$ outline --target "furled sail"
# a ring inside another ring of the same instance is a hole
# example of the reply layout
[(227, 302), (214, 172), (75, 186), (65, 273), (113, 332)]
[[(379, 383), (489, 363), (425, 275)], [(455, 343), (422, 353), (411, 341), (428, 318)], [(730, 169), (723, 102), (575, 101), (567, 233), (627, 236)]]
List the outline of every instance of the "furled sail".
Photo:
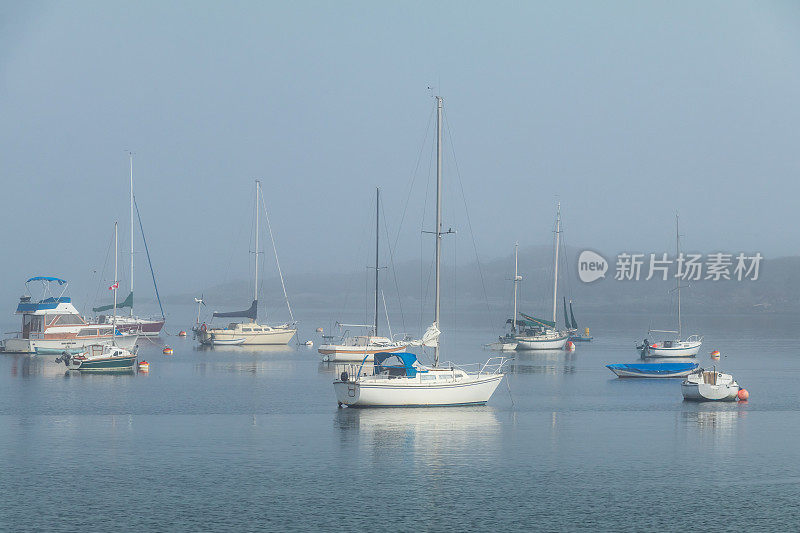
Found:
[(570, 300), (569, 308), (571, 320), (571, 328), (577, 330), (578, 328), (577, 323), (574, 316), (572, 308), (572, 303)]
[(243, 311), (225, 312), (214, 312), (213, 315), (214, 318), (218, 317), (231, 318), (235, 317), (248, 318), (254, 321), (257, 319), (257, 300), (253, 300), (253, 301), (249, 309)]
[(436, 347), (438, 344), (438, 339), (441, 333), (436, 322), (434, 322), (429, 326), (421, 339), (410, 342), (409, 345), (414, 346)]
[(550, 321), (533, 317), (525, 314), (521, 312), (518, 313), (528, 321), (532, 323), (531, 325), (540, 327), (544, 327), (555, 328), (555, 322)]
[[(131, 291), (124, 301), (116, 305), (117, 309), (126, 308), (133, 308), (133, 292)], [(115, 307), (111, 304), (102, 306), (93, 308), (92, 307), (92, 311), (96, 313), (111, 310)]]
[(564, 296), (563, 299), (564, 317), (566, 328), (570, 330), (573, 326), (571, 325), (569, 316), (567, 313), (567, 306), (566, 299)]

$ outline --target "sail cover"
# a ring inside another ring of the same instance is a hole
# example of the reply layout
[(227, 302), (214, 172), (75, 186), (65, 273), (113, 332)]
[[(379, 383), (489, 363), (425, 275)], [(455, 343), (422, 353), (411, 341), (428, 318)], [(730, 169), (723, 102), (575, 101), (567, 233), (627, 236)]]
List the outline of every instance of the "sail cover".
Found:
[(415, 346), (434, 347), (438, 346), (438, 339), (441, 333), (436, 322), (434, 322), (429, 326), (421, 339), (409, 342), (409, 346)]
[(253, 301), (249, 309), (243, 311), (225, 312), (214, 312), (213, 315), (214, 318), (218, 317), (231, 318), (235, 317), (248, 318), (254, 321), (257, 319), (257, 300), (253, 300)]
[(533, 317), (525, 314), (521, 312), (518, 313), (529, 322), (531, 322), (533, 326), (546, 327), (555, 328), (555, 322), (550, 321)]
[(565, 324), (567, 329), (571, 329), (573, 327), (570, 322), (570, 319), (567, 313), (567, 306), (566, 299), (564, 296), (563, 298), (564, 316)]
[[(116, 305), (117, 309), (124, 308), (133, 308), (133, 292), (131, 291), (124, 301)], [(92, 311), (96, 313), (100, 312), (104, 312), (110, 310), (114, 308), (113, 304), (92, 308)]]

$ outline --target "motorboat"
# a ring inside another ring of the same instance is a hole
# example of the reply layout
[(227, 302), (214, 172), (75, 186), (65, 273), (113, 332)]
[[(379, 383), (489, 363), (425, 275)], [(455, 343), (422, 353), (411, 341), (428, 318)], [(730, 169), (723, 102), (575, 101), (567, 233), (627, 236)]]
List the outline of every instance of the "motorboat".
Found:
[(619, 377), (626, 378), (630, 377), (637, 378), (675, 378), (684, 377), (688, 375), (699, 367), (698, 363), (686, 362), (688, 363), (649, 363), (627, 364), (619, 363), (606, 365), (611, 371)]
[[(211, 318), (247, 318), (250, 322), (241, 323), (233, 322), (223, 327), (208, 326), (205, 322), (194, 329), (196, 337), (202, 345), (242, 345), (246, 346), (261, 345), (287, 345), (296, 333), (296, 326), (294, 322), (274, 326), (258, 323), (258, 304), (259, 286), (258, 282), (259, 266), (259, 206), (263, 203), (260, 180), (256, 180), (255, 241), (255, 253), (254, 298), (249, 309), (243, 311), (223, 312), (214, 312)], [(286, 303), (293, 321), (293, 315), (286, 292), (280, 265), (277, 259), (277, 252), (273, 240), (273, 249)], [(200, 304), (204, 303), (202, 299), (194, 298), (198, 303), (198, 322), (199, 316)]]
[(732, 375), (719, 372), (714, 367), (711, 371), (700, 368), (688, 375), (682, 383), (681, 390), (685, 400), (700, 401), (734, 401), (738, 399), (740, 388), (738, 384)]
[[(65, 296), (68, 285), (66, 280), (50, 276), (36, 276), (28, 279), (25, 283), (27, 295), (20, 298), (15, 314), (22, 316), (22, 329), (15, 337), (3, 339), (0, 351), (8, 353), (19, 353), (45, 355), (58, 355), (66, 351), (73, 354), (81, 353), (87, 346), (95, 344), (110, 344), (114, 342), (119, 346), (129, 350), (134, 347), (139, 336), (137, 334), (123, 333), (112, 324), (103, 324), (89, 321), (80, 315), (69, 296)], [(32, 299), (30, 287), (30, 283), (41, 283), (42, 293), (38, 300)]]
[(371, 366), (364, 359), (359, 366), (351, 364), (349, 372), (345, 369), (333, 383), (338, 405), (352, 407), (421, 407), (484, 404), (489, 400), (504, 377), (502, 369), (507, 359), (502, 357), (491, 358), (482, 365), (474, 365), (471, 371), (466, 370), (464, 365), (449, 363), (440, 364), (439, 335), (440, 331), (441, 269), (441, 251), (442, 237), (450, 233), (442, 229), (442, 97), (436, 96), (437, 115), (436, 224), (433, 232), (435, 236), (434, 285), (434, 321), (419, 344), (433, 347), (433, 363), (430, 367), (420, 364), (416, 355), (408, 352), (382, 353), (375, 354)]
[(125, 372), (132, 371), (135, 367), (137, 358), (136, 349), (132, 351), (113, 345), (92, 345), (80, 353), (73, 355), (67, 352), (55, 359), (56, 363), (64, 363), (68, 370), (84, 372)]

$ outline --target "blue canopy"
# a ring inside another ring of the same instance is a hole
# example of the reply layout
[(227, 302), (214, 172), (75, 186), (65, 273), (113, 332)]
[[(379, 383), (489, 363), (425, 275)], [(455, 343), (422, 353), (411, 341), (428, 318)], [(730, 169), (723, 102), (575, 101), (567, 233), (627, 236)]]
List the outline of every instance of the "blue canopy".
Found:
[(63, 285), (67, 283), (67, 281), (59, 278), (46, 276), (36, 276), (27, 280), (26, 283), (33, 281), (37, 281), (41, 280), (42, 281), (57, 282), (61, 285)]
[[(413, 365), (418, 360), (416, 355), (411, 353), (403, 352), (387, 353), (389, 352), (380, 352), (374, 355), (373, 362), (376, 375), (377, 374), (385, 370), (392, 371), (389, 369), (400, 370), (404, 370), (407, 377), (416, 377), (417, 370)], [(402, 364), (396, 365), (385, 365), (382, 363), (393, 356), (397, 357)]]

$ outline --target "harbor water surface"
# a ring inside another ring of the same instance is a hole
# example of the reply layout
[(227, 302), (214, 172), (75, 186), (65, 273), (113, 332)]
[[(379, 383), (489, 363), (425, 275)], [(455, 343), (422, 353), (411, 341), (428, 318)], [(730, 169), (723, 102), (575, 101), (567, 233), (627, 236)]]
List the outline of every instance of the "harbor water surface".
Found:
[[(170, 336), (142, 343), (139, 356), (152, 364), (148, 375), (84, 375), (67, 372), (50, 357), (0, 356), (0, 453), (3, 459), (0, 529), (19, 531), (385, 530), (633, 530), (796, 530), (800, 522), (800, 379), (800, 346), (796, 317), (752, 316), (687, 317), (693, 328), (706, 336), (698, 362), (710, 368), (709, 351), (719, 349), (724, 355), (717, 367), (733, 374), (750, 393), (750, 402), (718, 404), (682, 402), (679, 380), (617, 380), (604, 364), (637, 361), (634, 343), (644, 337), (640, 317), (601, 315), (584, 317), (596, 340), (578, 344), (576, 352), (520, 352), (507, 368), (507, 378), (486, 407), (362, 410), (337, 408), (332, 386), (336, 369), (321, 361), (314, 345), (252, 350), (235, 347), (201, 349), (191, 340)], [(443, 338), (443, 357), (458, 362), (482, 361), (492, 355), (480, 348), (497, 334), (483, 319), (465, 314)], [(307, 310), (299, 338), (318, 340), (313, 328), (328, 324), (333, 311)], [(189, 327), (191, 308), (183, 321), (168, 322), (169, 334)], [(174, 346), (174, 356), (162, 355), (162, 342)]]

